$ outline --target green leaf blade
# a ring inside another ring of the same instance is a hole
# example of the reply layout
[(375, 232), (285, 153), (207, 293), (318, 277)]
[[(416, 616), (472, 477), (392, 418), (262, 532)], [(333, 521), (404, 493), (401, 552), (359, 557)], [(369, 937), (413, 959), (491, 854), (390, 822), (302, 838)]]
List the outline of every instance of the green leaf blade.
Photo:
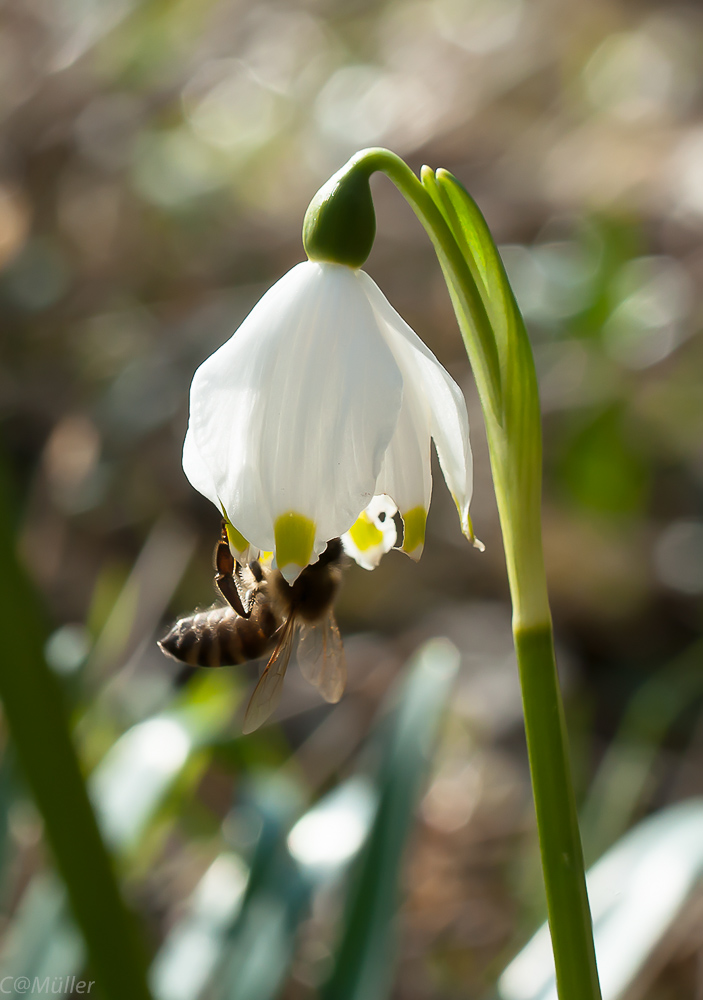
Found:
[(404, 850), (439, 721), (458, 667), (459, 653), (447, 640), (433, 640), (421, 649), (411, 664), (399, 694), (398, 704), (386, 733), (386, 751), (380, 774), (380, 800), (369, 838), (359, 860), (351, 890), (346, 918), (333, 970), (321, 994), (323, 1000), (381, 1000), (389, 994), (393, 962), (398, 883)]

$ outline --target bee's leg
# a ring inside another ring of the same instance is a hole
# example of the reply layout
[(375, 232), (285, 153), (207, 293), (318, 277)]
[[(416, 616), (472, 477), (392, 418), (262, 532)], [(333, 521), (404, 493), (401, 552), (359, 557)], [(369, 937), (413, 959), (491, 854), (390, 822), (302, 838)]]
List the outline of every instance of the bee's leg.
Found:
[(251, 604), (246, 608), (242, 599), (235, 576), (239, 570), (239, 565), (234, 558), (229, 547), (225, 524), (223, 520), (221, 537), (217, 544), (215, 551), (214, 562), (216, 572), (215, 579), (215, 586), (226, 602), (243, 618), (249, 618), (251, 613)]

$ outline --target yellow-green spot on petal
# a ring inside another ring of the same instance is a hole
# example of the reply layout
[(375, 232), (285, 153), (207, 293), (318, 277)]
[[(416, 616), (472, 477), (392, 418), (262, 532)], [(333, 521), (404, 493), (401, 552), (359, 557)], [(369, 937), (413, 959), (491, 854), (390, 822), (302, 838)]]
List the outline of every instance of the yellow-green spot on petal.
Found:
[(420, 547), (424, 546), (427, 515), (426, 509), (420, 505), (402, 514), (404, 529), (404, 536), (402, 550), (407, 553), (410, 554)]
[(279, 515), (274, 524), (274, 532), (277, 564), (280, 570), (291, 563), (301, 568), (307, 566), (312, 555), (315, 536), (315, 524), (311, 519), (292, 511)]
[(232, 524), (226, 517), (225, 519), (225, 523), (228, 541), (232, 550), (239, 553), (244, 551), (249, 545), (248, 541)]
[(350, 537), (360, 552), (365, 552), (377, 546), (382, 543), (384, 537), (382, 532), (377, 526), (368, 516), (366, 512), (362, 512), (355, 522), (349, 530)]

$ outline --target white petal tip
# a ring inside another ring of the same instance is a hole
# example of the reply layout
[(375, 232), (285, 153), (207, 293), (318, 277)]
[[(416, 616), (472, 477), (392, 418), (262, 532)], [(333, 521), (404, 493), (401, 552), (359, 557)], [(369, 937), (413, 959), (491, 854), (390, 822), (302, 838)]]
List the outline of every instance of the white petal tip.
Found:
[(345, 554), (351, 557), (362, 568), (368, 571), (372, 571), (377, 567), (384, 552), (373, 550), (369, 552), (362, 552), (351, 539), (349, 531), (342, 536), (342, 543)]
[(462, 509), (462, 506), (456, 501), (456, 497), (454, 497), (460, 515), (462, 532), (474, 548), (481, 552), (485, 552), (485, 545), (481, 540), (477, 538), (474, 532), (473, 524), (467, 506)]
[(415, 562), (419, 562), (420, 559), (424, 550), (424, 543), (415, 547), (410, 551), (402, 547), (400, 549), (402, 552)]
[(292, 585), (296, 580), (305, 567), (293, 563), (289, 563), (283, 567), (278, 567), (281, 574), (289, 585)]
[(233, 551), (232, 554), (239, 563), (243, 565), (247, 565), (251, 562), (258, 559), (261, 551), (255, 547), (249, 546), (240, 552)]
[(395, 503), (386, 495), (376, 495), (362, 512), (350, 529), (341, 536), (345, 553), (350, 556), (363, 568), (370, 571), (377, 567), (383, 555), (392, 549), (398, 536), (393, 518), (397, 510)]

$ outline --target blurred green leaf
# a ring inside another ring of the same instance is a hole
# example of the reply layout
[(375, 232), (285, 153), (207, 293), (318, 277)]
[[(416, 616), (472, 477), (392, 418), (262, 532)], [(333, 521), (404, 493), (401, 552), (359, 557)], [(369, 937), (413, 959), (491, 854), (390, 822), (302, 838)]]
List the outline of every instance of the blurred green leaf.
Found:
[(581, 506), (608, 515), (634, 514), (642, 510), (647, 497), (650, 474), (645, 455), (634, 444), (622, 406), (613, 406), (596, 415), (563, 443), (563, 454), (557, 470), (562, 483), (572, 499)]
[(371, 832), (352, 878), (348, 907), (333, 970), (321, 993), (325, 1000), (379, 1000), (389, 994), (394, 960), (394, 922), (398, 901), (398, 885), (405, 844), (411, 828), (417, 802), (440, 718), (459, 664), (459, 654), (450, 642), (439, 639), (427, 643), (411, 662), (397, 694), (397, 708), (385, 722), (383, 758), (379, 778), (379, 804)]
[(279, 776), (273, 780), (256, 782), (245, 805), (258, 817), (261, 827), (252, 859), (247, 889), (239, 916), (232, 927), (217, 976), (213, 995), (216, 1000), (273, 1000), (278, 994), (288, 972), (292, 958), (299, 924), (307, 912), (313, 883), (311, 877), (291, 858), (286, 845), (286, 838), (294, 817), (300, 807), (300, 798), (295, 785)]
[(16, 798), (15, 791), (15, 784), (16, 778), (12, 762), (12, 754), (10, 748), (5, 748), (0, 761), (0, 899), (6, 894), (7, 889), (9, 870), (9, 864), (12, 847), (9, 835), (9, 816), (11, 807)]
[[(115, 743), (89, 780), (91, 792), (104, 834), (125, 861), (125, 854), (133, 866), (146, 863), (142, 845), (158, 821), (164, 822), (163, 808), (171, 791), (179, 783), (202, 748), (222, 733), (238, 702), (237, 692), (225, 674), (208, 673), (198, 678), (180, 695), (173, 710), (135, 725)], [(84, 959), (84, 949), (70, 913), (64, 891), (53, 875), (43, 874), (33, 879), (19, 912), (9, 927), (9, 949), (3, 959), (4, 974), (29, 974), (30, 960), (34, 954), (41, 957), (42, 975), (63, 976), (77, 973)], [(170, 802), (170, 815), (178, 815), (181, 797), (191, 789), (206, 762), (204, 758), (178, 797)]]
[(196, 1000), (212, 980), (215, 997), (267, 1000), (276, 996), (290, 966), (298, 924), (307, 912), (313, 876), (293, 860), (286, 847), (287, 834), (300, 809), (301, 798), (296, 785), (280, 776), (267, 778), (259, 777), (243, 791), (224, 825), (236, 846), (244, 832), (247, 841), (255, 830), (255, 842), (248, 866), (240, 853), (226, 852), (217, 857), (195, 889), (184, 917), (169, 933), (153, 964), (150, 977), (158, 1000)]
[(230, 929), (239, 912), (247, 883), (249, 872), (241, 857), (231, 852), (222, 852), (212, 863), (198, 884), (187, 905), (185, 915), (168, 933), (152, 965), (149, 976), (156, 1000), (196, 1000), (208, 983), (218, 963)]
[(581, 815), (581, 823), (587, 856), (595, 859), (619, 837), (623, 834), (635, 817), (652, 776), (664, 738), (675, 720), (695, 702), (700, 700), (703, 690), (703, 673), (701, 666), (703, 643), (699, 642), (690, 647), (684, 654), (644, 683), (631, 699), (620, 726), (603, 758), (593, 781)]
[(73, 912), (84, 936), (93, 970), (106, 997), (119, 1000), (127, 993), (134, 997), (148, 998), (145, 955), (131, 914), (124, 904), (112, 865), (96, 823), (69, 728), (62, 689), (43, 658), (44, 625), (33, 588), (17, 558), (11, 527), (9, 473), (0, 455), (0, 596), (4, 610), (14, 627), (6, 631), (4, 668), (0, 671), (0, 694), (19, 766), (43, 818), (45, 833), (68, 893)]
[(332, 790), (302, 816), (292, 829), (288, 838), (288, 847), (292, 856), (318, 880), (328, 881), (334, 878), (358, 852), (366, 840), (377, 810), (378, 794), (370, 778), (356, 775)]
[(618, 303), (617, 282), (623, 266), (643, 251), (643, 242), (639, 224), (635, 218), (609, 216), (601, 214), (582, 221), (579, 242), (591, 251), (591, 259), (598, 262), (591, 280), (591, 287), (585, 308), (564, 330), (565, 335), (572, 337), (576, 335), (601, 338), (605, 323)]
[(18, 909), (7, 931), (3, 945), (2, 964), (2, 976), (25, 976), (33, 981), (36, 976), (42, 981), (47, 977), (66, 977), (76, 973), (83, 965), (86, 955), (82, 937), (71, 918), (65, 890), (59, 879), (50, 871), (35, 877), (24, 894)]
[(129, 729), (113, 746), (91, 776), (90, 787), (105, 838), (120, 852), (134, 851), (167, 794), (185, 768), (192, 754), (219, 736), (229, 721), (238, 703), (237, 691), (225, 673), (210, 672), (194, 679), (174, 709), (141, 722)]
[[(165, 514), (153, 526), (129, 574), (119, 589), (115, 589), (116, 579), (114, 567), (100, 576), (94, 592), (93, 606), (89, 615), (92, 629), (102, 618), (102, 623), (85, 669), (84, 683), (89, 687), (127, 661), (146, 637), (150, 637), (157, 626), (192, 556), (195, 544), (194, 534), (186, 525)], [(109, 612), (105, 605), (109, 599)]]
[[(243, 823), (259, 827), (244, 893), (242, 864), (235, 855), (222, 856), (209, 869), (193, 895), (188, 912), (168, 937), (152, 968), (152, 982), (159, 1000), (196, 1000), (210, 981), (215, 983), (213, 995), (220, 1000), (271, 1000), (278, 995), (290, 968), (299, 924), (308, 912), (311, 894), (316, 886), (334, 879), (368, 839), (352, 887), (349, 917), (339, 955), (341, 962), (359, 962), (357, 975), (348, 981), (339, 963), (325, 991), (330, 996), (377, 995), (390, 975), (390, 944), (400, 862), (440, 715), (458, 665), (458, 653), (447, 641), (435, 640), (420, 651), (395, 697), (394, 711), (383, 718), (381, 733), (382, 760), (376, 793), (368, 779), (354, 778), (335, 789), (293, 823), (301, 801), (295, 785), (286, 780), (257, 781), (234, 809), (226, 827)], [(333, 981), (341, 973), (352, 992), (339, 992)], [(224, 879), (214, 878), (220, 864), (226, 869)]]

